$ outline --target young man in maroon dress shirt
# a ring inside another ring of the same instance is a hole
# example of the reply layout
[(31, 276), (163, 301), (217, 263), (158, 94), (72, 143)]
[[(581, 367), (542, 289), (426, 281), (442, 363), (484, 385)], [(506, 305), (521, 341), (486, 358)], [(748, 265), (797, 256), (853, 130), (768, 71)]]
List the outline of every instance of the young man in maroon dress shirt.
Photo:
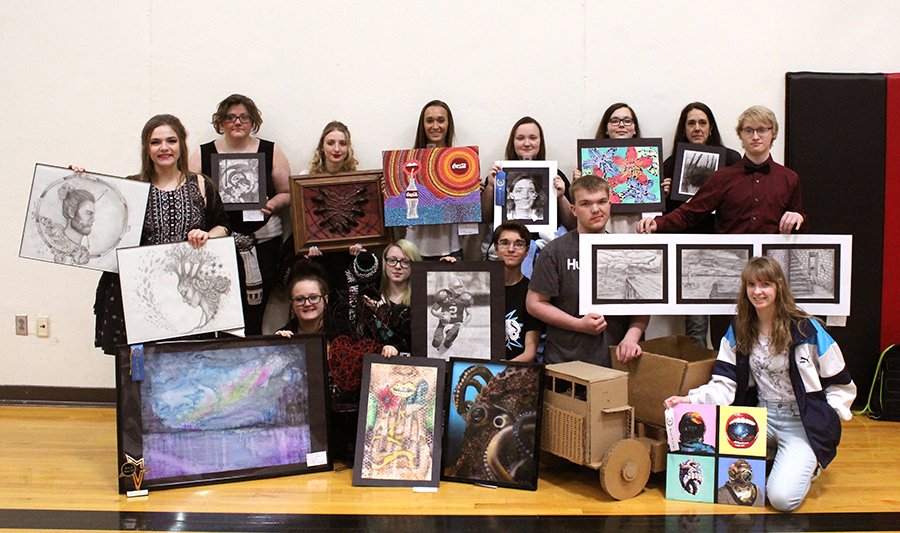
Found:
[(774, 112), (762, 106), (753, 106), (742, 113), (738, 122), (737, 132), (741, 139), (745, 154), (742, 160), (736, 164), (715, 172), (690, 200), (666, 216), (648, 217), (639, 222), (637, 228), (639, 233), (661, 232), (666, 233), (678, 233), (694, 226), (715, 210), (718, 234), (751, 234), (807, 232), (807, 217), (803, 212), (799, 177), (795, 172), (774, 162), (770, 154), (771, 146), (778, 133), (778, 125)]

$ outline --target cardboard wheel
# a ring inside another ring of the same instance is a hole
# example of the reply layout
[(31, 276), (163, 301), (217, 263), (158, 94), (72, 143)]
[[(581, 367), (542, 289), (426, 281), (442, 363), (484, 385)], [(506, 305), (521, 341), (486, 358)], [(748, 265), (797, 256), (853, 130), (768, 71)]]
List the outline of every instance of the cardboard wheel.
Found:
[(613, 445), (606, 453), (599, 470), (602, 487), (610, 496), (617, 500), (629, 499), (640, 493), (645, 486), (649, 478), (651, 467), (651, 462), (648, 449), (636, 439), (624, 439)]

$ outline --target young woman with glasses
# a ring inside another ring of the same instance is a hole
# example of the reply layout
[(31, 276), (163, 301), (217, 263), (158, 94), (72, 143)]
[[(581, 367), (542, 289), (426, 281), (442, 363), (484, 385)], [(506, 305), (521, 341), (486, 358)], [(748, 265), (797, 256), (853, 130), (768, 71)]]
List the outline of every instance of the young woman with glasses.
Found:
[[(266, 190), (266, 204), (262, 209), (228, 211), (231, 228), (234, 233), (239, 259), (239, 274), (246, 333), (250, 335), (261, 335), (263, 319), (267, 302), (278, 273), (278, 266), (284, 229), (281, 213), (289, 217), (290, 199), (289, 183), (290, 171), (289, 162), (280, 148), (273, 142), (255, 137), (263, 121), (259, 110), (251, 98), (238, 94), (232, 94), (219, 103), (211, 121), (215, 131), (222, 137), (201, 145), (190, 157), (189, 168), (193, 172), (216, 178), (219, 173), (219, 168), (212, 168), (212, 155), (218, 154), (260, 153), (264, 155)], [(251, 218), (244, 213), (255, 212), (257, 216)]]

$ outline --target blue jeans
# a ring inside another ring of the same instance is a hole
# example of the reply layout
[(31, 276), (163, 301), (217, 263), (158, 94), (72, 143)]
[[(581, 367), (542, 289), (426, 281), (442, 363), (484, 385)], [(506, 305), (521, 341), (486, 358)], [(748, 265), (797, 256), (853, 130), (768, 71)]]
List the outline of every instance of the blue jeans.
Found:
[(776, 448), (774, 463), (766, 483), (766, 494), (771, 505), (779, 511), (792, 511), (799, 507), (809, 490), (812, 476), (818, 464), (817, 459), (810, 445), (803, 426), (796, 403), (777, 403), (760, 401), (758, 406), (767, 408), (767, 432), (768, 446)]
[[(706, 315), (685, 315), (685, 334), (689, 336), (693, 339), (694, 344), (702, 348), (707, 348), (708, 344), (707, 339), (709, 327), (709, 317)], [(718, 349), (718, 344), (713, 348)]]

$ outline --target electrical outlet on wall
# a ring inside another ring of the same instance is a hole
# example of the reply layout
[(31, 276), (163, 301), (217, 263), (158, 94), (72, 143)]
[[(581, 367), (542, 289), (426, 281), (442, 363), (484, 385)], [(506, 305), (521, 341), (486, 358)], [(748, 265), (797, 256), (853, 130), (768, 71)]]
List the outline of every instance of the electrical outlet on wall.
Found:
[(38, 337), (49, 337), (49, 315), (38, 315), (36, 318), (36, 332)]
[(16, 335), (28, 335), (28, 315), (24, 314), (18, 314), (15, 317)]

